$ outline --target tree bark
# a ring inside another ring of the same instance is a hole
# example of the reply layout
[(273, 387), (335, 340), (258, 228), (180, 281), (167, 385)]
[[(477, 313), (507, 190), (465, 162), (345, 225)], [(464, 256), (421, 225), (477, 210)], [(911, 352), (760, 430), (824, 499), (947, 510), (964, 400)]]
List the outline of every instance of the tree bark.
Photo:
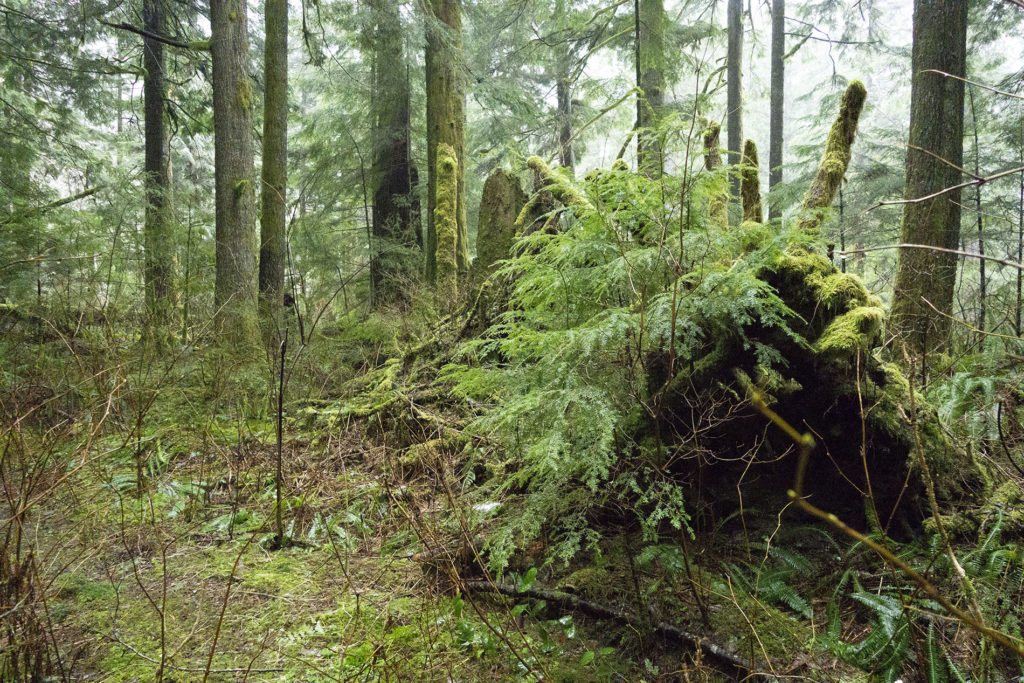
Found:
[[(910, 199), (922, 197), (959, 183), (963, 152), (964, 81), (927, 71), (933, 68), (963, 79), (966, 69), (967, 0), (915, 0), (913, 22), (912, 79), (910, 132), (906, 166), (905, 198)], [(947, 349), (956, 272), (956, 256), (946, 253), (916, 249), (900, 250), (890, 325), (914, 354)], [(901, 242), (930, 245), (952, 249), (957, 249), (960, 232), (960, 190), (954, 190), (927, 201), (904, 204)]]
[(637, 73), (640, 92), (637, 99), (638, 147), (638, 171), (651, 178), (659, 178), (663, 171), (663, 153), (661, 140), (658, 128), (664, 111), (665, 63), (664, 32), (665, 28), (665, 15), (663, 0), (636, 0), (637, 19), (636, 23), (637, 37), (636, 57), (638, 61)]
[(802, 231), (817, 236), (828, 210), (831, 206), (842, 183), (852, 155), (852, 148), (859, 120), (867, 94), (864, 84), (858, 80), (850, 82), (842, 98), (838, 115), (830, 130), (823, 155), (814, 179), (805, 194), (797, 227)]
[[(166, 345), (176, 301), (175, 284), (175, 253), (167, 130), (164, 121), (166, 97), (164, 45), (149, 37), (143, 37), (144, 80), (145, 190), (147, 200), (144, 229), (144, 270), (145, 300), (147, 309), (146, 336), (160, 348)], [(163, 33), (165, 8), (163, 0), (145, 0), (143, 4), (143, 22), (147, 33), (159, 35)]]
[(434, 223), (437, 231), (437, 247), (435, 253), (436, 290), (438, 307), (445, 315), (455, 312), (459, 298), (459, 285), (457, 253), (457, 198), (458, 160), (453, 148), (445, 143), (440, 143), (435, 153), (437, 174)]
[(755, 143), (748, 139), (744, 145), (743, 157), (741, 165), (741, 201), (743, 220), (758, 223), (763, 223), (763, 213), (760, 190), (758, 153)]
[[(785, 83), (784, 70), (785, 35), (785, 0), (773, 0), (772, 5), (771, 59), (769, 168), (769, 192), (783, 181), (784, 109), (784, 87)], [(777, 201), (769, 201), (769, 219), (781, 218), (781, 211), (777, 205)]]
[[(705, 169), (710, 172), (715, 172), (723, 166), (720, 151), (720, 125), (712, 122), (705, 130), (703, 135), (705, 162)], [(727, 213), (728, 197), (728, 192), (724, 190), (715, 194), (709, 199), (708, 214), (711, 225), (723, 230), (728, 229), (728, 217)]]
[(403, 51), (402, 26), (397, 4), (392, 0), (372, 0), (369, 4), (372, 14), (369, 34), (373, 53), (373, 178), (374, 184), (372, 226), (371, 278), (377, 306), (408, 301), (409, 283), (416, 275), (420, 253), (417, 232), (413, 223), (412, 172), (410, 135), (411, 117), (409, 84)]
[[(741, 150), (743, 143), (742, 118), (742, 86), (741, 81), (743, 38), (742, 9), (742, 0), (728, 0), (727, 19), (728, 46), (727, 51), (727, 159), (730, 167), (735, 167), (741, 162)], [(730, 180), (731, 195), (734, 199), (739, 196), (739, 176), (734, 174)]]
[(283, 301), (285, 262), (286, 197), (287, 179), (288, 71), (287, 35), (288, 31), (288, 0), (265, 0), (264, 95), (263, 150), (261, 193), (262, 203), (259, 264), (259, 287), (262, 319), (267, 330), (278, 330)]
[(564, 64), (556, 84), (559, 130), (559, 162), (562, 167), (572, 171), (575, 166), (575, 160), (572, 142), (572, 116), (571, 85), (568, 78), (568, 67)]
[(428, 220), (425, 244), (427, 278), (433, 283), (436, 278), (436, 257), (438, 238), (435, 217), (438, 173), (437, 162), (437, 149), (440, 144), (449, 145), (454, 151), (457, 163), (455, 170), (457, 183), (456, 202), (456, 257), (459, 280), (464, 279), (468, 274), (470, 261), (469, 257), (465, 197), (464, 87), (460, 67), (462, 56), (461, 0), (427, 0), (428, 11), (426, 32), (427, 42), (425, 55), (428, 159)]
[(255, 254), (255, 206), (252, 128), (253, 124), (253, 94), (247, 73), (248, 63), (247, 13), (245, 0), (213, 0), (210, 4), (215, 146), (215, 237), (216, 241), (215, 314), (214, 327), (224, 341), (244, 352), (258, 345), (256, 261)]

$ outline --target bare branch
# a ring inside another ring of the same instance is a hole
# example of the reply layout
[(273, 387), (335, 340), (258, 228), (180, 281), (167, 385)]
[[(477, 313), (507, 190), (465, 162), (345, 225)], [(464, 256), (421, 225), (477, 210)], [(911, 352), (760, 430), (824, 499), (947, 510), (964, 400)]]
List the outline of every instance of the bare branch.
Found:
[(839, 251), (833, 252), (837, 255), (843, 256), (883, 250), (908, 248), (915, 249), (921, 249), (953, 254), (982, 260), (991, 261), (1019, 270), (1024, 271), (1024, 264), (1009, 260), (982, 254), (924, 244), (904, 243), (894, 244)]
[(916, 198), (899, 200), (883, 201), (865, 210), (864, 214), (883, 206), (898, 205), (918, 203), (932, 199), (953, 191), (967, 187), (983, 185), (987, 183), (1001, 178), (1019, 173), (1024, 172), (1024, 165), (1004, 171), (991, 176), (978, 178), (956, 185), (948, 187), (931, 194)]
[[(1001, 95), (1017, 99), (1024, 99), (1024, 96), (997, 89), (996, 88), (936, 69), (929, 69), (921, 71), (924, 73), (936, 73), (946, 77), (961, 81), (967, 84), (975, 86)], [(1020, 0), (1021, 5), (1015, 0), (1009, 0), (1024, 8), (1024, 0)]]

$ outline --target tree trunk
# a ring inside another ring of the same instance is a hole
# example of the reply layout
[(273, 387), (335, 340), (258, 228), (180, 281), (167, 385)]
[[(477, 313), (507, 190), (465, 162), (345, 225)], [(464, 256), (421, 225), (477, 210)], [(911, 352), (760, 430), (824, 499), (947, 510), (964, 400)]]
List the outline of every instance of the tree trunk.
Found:
[(658, 128), (664, 111), (665, 64), (664, 33), (666, 23), (663, 0), (636, 0), (636, 14), (637, 46), (636, 51), (639, 94), (637, 100), (638, 145), (637, 149), (638, 171), (651, 178), (659, 178), (663, 170), (663, 151)]
[(557, 96), (559, 135), (559, 162), (562, 167), (571, 170), (575, 168), (575, 161), (572, 140), (572, 115), (571, 86), (568, 76), (568, 65), (564, 63), (556, 85)]
[(749, 139), (745, 141), (740, 173), (741, 179), (741, 201), (743, 220), (758, 223), (763, 223), (763, 214), (760, 190), (759, 175), (759, 162), (757, 149), (755, 143)]
[[(742, 0), (728, 0), (727, 19), (728, 46), (727, 55), (727, 127), (728, 163), (731, 168), (740, 164), (743, 141), (742, 120), (742, 89), (741, 80), (743, 37), (742, 12)], [(733, 175), (730, 183), (731, 195), (734, 199), (739, 196), (739, 175)]]
[[(927, 70), (934, 69), (964, 78), (966, 67), (967, 0), (915, 0), (913, 26), (911, 116), (906, 169), (905, 198), (912, 199), (923, 197), (959, 183), (963, 156), (964, 82)], [(945, 349), (948, 343), (956, 270), (956, 255), (922, 249), (900, 250), (890, 325), (915, 354)], [(958, 248), (960, 229), (960, 190), (955, 190), (926, 201), (904, 204), (901, 242), (932, 245), (949, 249)]]
[[(143, 37), (143, 44), (145, 76), (144, 80), (145, 146), (145, 188), (147, 204), (145, 213), (144, 236), (145, 265), (144, 270), (145, 296), (147, 310), (146, 335), (161, 349), (168, 340), (171, 321), (176, 303), (175, 282), (175, 253), (167, 130), (164, 124), (164, 114), (166, 95), (164, 47), (162, 43), (149, 37)], [(162, 35), (164, 31), (164, 0), (145, 0), (143, 7), (144, 30), (153, 35)]]
[(826, 216), (844, 179), (851, 157), (853, 144), (859, 120), (867, 94), (864, 84), (859, 79), (850, 82), (842, 98), (838, 115), (831, 128), (826, 143), (825, 150), (814, 179), (805, 194), (798, 224), (799, 230), (817, 236)]
[(459, 298), (458, 286), (457, 237), (457, 189), (459, 173), (457, 157), (453, 148), (446, 143), (440, 143), (435, 151), (437, 172), (434, 222), (436, 230), (436, 239), (437, 247), (435, 253), (436, 290), (438, 307), (443, 313), (450, 314), (454, 312)]
[(248, 61), (247, 17), (245, 0), (214, 0), (210, 3), (215, 147), (215, 234), (216, 238), (215, 329), (225, 342), (242, 350), (258, 344), (255, 238), (255, 206), (252, 128), (253, 124), (253, 94), (247, 73)]
[[(784, 108), (784, 87), (785, 81), (784, 70), (785, 32), (785, 0), (772, 0), (771, 63), (770, 110), (769, 177), (769, 192), (783, 180)], [(769, 201), (769, 219), (781, 218), (781, 211), (777, 205), (777, 201)]]
[(474, 283), (480, 283), (495, 270), (494, 265), (497, 261), (509, 258), (515, 236), (515, 222), (527, 199), (520, 186), (518, 179), (499, 167), (486, 179), (482, 194), (478, 221), (477, 256), (473, 263)]
[[(984, 344), (987, 315), (987, 289), (986, 258), (979, 258), (979, 308), (977, 322), (977, 327), (981, 333), (979, 341)], [(977, 227), (978, 249), (978, 255), (985, 257), (984, 223), (983, 218), (983, 205), (980, 184), (974, 188)], [(972, 87), (968, 87), (968, 91), (972, 117), (972, 124), (974, 143), (974, 156), (975, 176), (980, 178), (980, 153), (978, 123)]]
[(372, 230), (374, 244), (371, 253), (371, 278), (377, 306), (408, 300), (409, 284), (418, 269), (419, 250), (417, 243), (417, 232), (412, 221), (412, 166), (410, 156), (410, 92), (403, 52), (402, 27), (397, 4), (392, 0), (373, 0), (369, 5), (372, 11), (370, 36), (373, 53), (373, 180), (374, 184)]
[(280, 313), (282, 309), (284, 284), (287, 169), (288, 53), (287, 48), (288, 20), (288, 0), (266, 0), (265, 6), (264, 97), (263, 149), (261, 195), (262, 201), (259, 266), (259, 290), (263, 322), (268, 331), (280, 328)]
[(428, 0), (427, 39), (425, 60), (426, 74), (428, 170), (428, 220), (425, 244), (427, 277), (432, 283), (436, 278), (436, 257), (438, 238), (435, 217), (438, 173), (437, 162), (437, 149), (440, 144), (450, 145), (456, 156), (456, 258), (459, 280), (467, 277), (470, 263), (466, 220), (465, 189), (464, 92), (462, 75), (458, 68), (462, 58), (461, 0)]
[[(705, 130), (703, 135), (705, 162), (705, 169), (711, 172), (715, 172), (723, 166), (720, 151), (720, 125), (712, 122)], [(728, 193), (724, 188), (721, 192), (717, 192), (710, 197), (708, 207), (708, 214), (711, 225), (723, 230), (728, 229), (728, 217), (727, 213)]]

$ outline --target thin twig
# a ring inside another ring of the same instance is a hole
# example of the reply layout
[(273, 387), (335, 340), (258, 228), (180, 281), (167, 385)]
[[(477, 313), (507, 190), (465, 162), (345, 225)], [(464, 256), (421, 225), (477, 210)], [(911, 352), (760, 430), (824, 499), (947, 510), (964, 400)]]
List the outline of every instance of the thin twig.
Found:
[[(936, 73), (946, 77), (961, 81), (967, 84), (979, 87), (998, 94), (1016, 99), (1024, 99), (1024, 96), (1017, 94), (1004, 91), (995, 88), (978, 82), (972, 81), (963, 77), (959, 76), (935, 69), (926, 69), (921, 73)], [(1017, 2), (1017, 0), (1009, 0), (1019, 6), (1024, 7), (1024, 4)]]
[(203, 683), (207, 681), (210, 673), (213, 659), (227, 607), (232, 586), (239, 562), (254, 538), (257, 532), (253, 532), (236, 557), (229, 575), (224, 597), (215, 630), (213, 641), (211, 645), (203, 678)]
[(895, 249), (921, 249), (934, 251), (990, 261), (1019, 270), (1024, 271), (1024, 264), (1014, 261), (988, 255), (924, 244), (906, 243), (893, 244), (838, 251), (833, 252), (839, 256), (867, 253), (875, 251)]
[(910, 204), (923, 202), (957, 190), (972, 186), (979, 186), (992, 181), (1024, 171), (1024, 166), (1021, 166), (1003, 171), (990, 176), (979, 178), (952, 186), (947, 187), (931, 194), (916, 198), (886, 201), (880, 202), (864, 211), (866, 213), (883, 206)]

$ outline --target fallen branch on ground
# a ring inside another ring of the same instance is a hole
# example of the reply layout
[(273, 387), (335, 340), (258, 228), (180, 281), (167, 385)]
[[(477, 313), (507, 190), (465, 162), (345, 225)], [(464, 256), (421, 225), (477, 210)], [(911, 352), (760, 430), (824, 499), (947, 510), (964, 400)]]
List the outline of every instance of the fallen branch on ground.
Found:
[(755, 673), (756, 667), (754, 663), (729, 651), (723, 647), (674, 625), (662, 622), (650, 624), (638, 615), (613, 607), (592, 602), (564, 592), (534, 588), (519, 591), (514, 585), (503, 583), (496, 583), (480, 580), (468, 580), (460, 582), (461, 588), (472, 591), (495, 592), (512, 597), (538, 599), (573, 610), (585, 612), (597, 617), (617, 620), (638, 628), (650, 627), (655, 631), (664, 635), (673, 637), (714, 660), (719, 664), (741, 672), (751, 679), (767, 678)]

